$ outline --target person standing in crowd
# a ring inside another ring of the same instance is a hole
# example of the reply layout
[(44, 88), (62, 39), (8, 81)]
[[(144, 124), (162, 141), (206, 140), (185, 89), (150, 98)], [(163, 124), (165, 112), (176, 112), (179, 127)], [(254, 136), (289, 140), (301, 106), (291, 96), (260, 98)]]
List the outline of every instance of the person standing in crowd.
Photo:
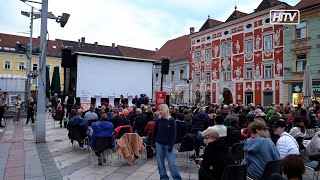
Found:
[(299, 146), (296, 140), (289, 134), (285, 131), (286, 123), (284, 120), (280, 119), (281, 120), (276, 121), (274, 125), (273, 124), (274, 133), (280, 136), (276, 144), (277, 149), (280, 155), (281, 160), (282, 159), (286, 156), (290, 154), (294, 154), (299, 155)]
[(276, 147), (270, 138), (267, 138), (268, 130), (268, 129), (265, 122), (260, 118), (256, 118), (252, 124), (251, 126), (253, 135), (249, 138), (247, 140), (244, 146), (245, 162), (247, 163), (248, 169), (248, 175), (253, 178), (256, 179), (260, 179), (262, 175), (266, 165), (269, 161), (275, 160), (279, 160), (280, 156), (278, 151)]
[(120, 95), (120, 104), (122, 108), (125, 108), (126, 101), (123, 95)]
[(58, 104), (58, 98), (59, 100), (58, 95), (59, 94), (55, 93), (54, 94), (51, 100), (52, 113), (52, 117), (56, 116), (55, 115)]
[(157, 120), (155, 124), (153, 136), (153, 144), (155, 145), (156, 151), (156, 157), (158, 166), (158, 170), (160, 175), (160, 179), (163, 180), (169, 180), (169, 178), (166, 171), (164, 159), (167, 158), (169, 169), (174, 180), (180, 180), (182, 179), (175, 161), (175, 155), (173, 149), (176, 137), (176, 125), (175, 121), (171, 116), (170, 118), (169, 110), (168, 106), (165, 104), (161, 104), (160, 107), (159, 114), (160, 112), (161, 119)]
[(16, 123), (20, 122), (21, 110), (21, 99), (20, 95), (17, 95), (14, 102), (15, 109), (14, 113), (13, 122)]
[(33, 98), (30, 96), (27, 101), (28, 101), (28, 106), (27, 115), (27, 119), (26, 124), (27, 126), (30, 119), (31, 117), (31, 123), (34, 124), (34, 110), (35, 112), (34, 107), (35, 103)]
[(7, 100), (6, 102), (7, 97), (7, 93), (6, 92), (0, 93), (0, 127), (6, 127), (2, 125), (1, 122), (3, 118), (5, 110), (6, 110), (7, 106)]

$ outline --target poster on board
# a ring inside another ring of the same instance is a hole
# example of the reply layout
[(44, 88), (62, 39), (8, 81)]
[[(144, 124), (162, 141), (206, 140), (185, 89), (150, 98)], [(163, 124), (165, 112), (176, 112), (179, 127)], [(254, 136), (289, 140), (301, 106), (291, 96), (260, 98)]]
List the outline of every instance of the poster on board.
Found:
[(84, 111), (86, 111), (90, 109), (91, 101), (90, 92), (85, 90), (81, 90), (80, 93), (80, 103), (83, 110)]
[(166, 92), (162, 92), (158, 91), (160, 92), (156, 92), (156, 110), (160, 110), (159, 109), (160, 104), (165, 104), (166, 102)]

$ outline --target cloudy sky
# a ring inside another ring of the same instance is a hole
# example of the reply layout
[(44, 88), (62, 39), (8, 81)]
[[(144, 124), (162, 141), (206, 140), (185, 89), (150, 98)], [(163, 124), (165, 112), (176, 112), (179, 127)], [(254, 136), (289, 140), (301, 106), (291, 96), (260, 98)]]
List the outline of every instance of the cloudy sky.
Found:
[[(63, 39), (76, 41), (82, 37), (86, 37), (86, 42), (91, 43), (97, 42), (100, 44), (111, 46), (112, 43), (128, 46), (153, 50), (162, 46), (166, 41), (189, 33), (189, 28), (194, 26), (197, 32), (210, 14), (210, 17), (224, 22), (233, 11), (235, 4), (241, 12), (251, 13), (259, 4), (263, 0), (162, 0), (49, 0), (49, 11), (51, 11), (57, 16), (65, 12), (69, 13), (71, 16), (65, 28), (61, 28), (54, 20), (48, 20), (48, 30), (50, 39)], [(0, 33), (7, 33), (28, 36), (30, 19), (20, 14), (20, 10), (27, 11), (31, 11), (30, 7), (19, 0), (0, 0)], [(40, 19), (34, 20), (34, 38), (40, 35)], [(300, 0), (282, 0), (290, 5), (294, 5)], [(29, 3), (40, 9), (40, 5)]]

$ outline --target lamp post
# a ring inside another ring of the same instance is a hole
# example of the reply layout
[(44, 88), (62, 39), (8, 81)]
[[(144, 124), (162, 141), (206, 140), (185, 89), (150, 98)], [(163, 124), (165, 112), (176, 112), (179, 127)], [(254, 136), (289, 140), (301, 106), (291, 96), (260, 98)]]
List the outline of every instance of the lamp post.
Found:
[[(45, 104), (46, 98), (45, 90), (46, 80), (46, 52), (47, 42), (46, 38), (47, 32), (47, 18), (56, 19), (56, 22), (60, 23), (60, 27), (64, 27), (68, 20), (70, 15), (66, 13), (63, 13), (62, 16), (55, 17), (51, 12), (48, 12), (48, 0), (42, 0), (42, 3), (34, 1), (26, 0), (20, 0), (25, 3), (29, 2), (41, 4), (41, 19), (40, 42), (39, 65), (38, 81), (37, 104), (37, 113), (36, 118), (37, 122), (36, 127), (36, 142), (39, 143), (44, 143), (45, 141), (45, 126), (46, 114), (45, 110), (46, 108)], [(29, 53), (30, 53), (30, 51), (32, 55), (32, 46), (30, 46), (31, 51), (29, 49)], [(32, 33), (31, 35), (31, 42), (32, 40)], [(30, 17), (33, 18), (33, 16)]]

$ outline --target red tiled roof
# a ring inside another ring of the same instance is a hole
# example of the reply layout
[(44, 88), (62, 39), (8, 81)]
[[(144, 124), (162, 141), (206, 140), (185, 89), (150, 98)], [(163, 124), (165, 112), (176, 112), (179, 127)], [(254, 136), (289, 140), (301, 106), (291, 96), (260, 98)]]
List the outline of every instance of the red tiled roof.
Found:
[(309, 8), (313, 6), (320, 5), (320, 0), (301, 0), (299, 3), (294, 6), (294, 9), (304, 9)]
[(261, 11), (269, 8), (280, 4), (282, 3), (287, 4), (287, 3), (282, 2), (278, 0), (262, 0), (262, 1), (259, 5), (255, 10), (255, 12)]
[(160, 59), (164, 56), (169, 57), (170, 61), (183, 60), (188, 60), (190, 55), (190, 48), (191, 46), (190, 39), (189, 35), (185, 35), (174, 39), (169, 40), (156, 52), (152, 58), (152, 59), (157, 60), (162, 60)]
[(235, 9), (231, 15), (230, 15), (226, 21), (227, 22), (240, 18), (249, 14), (236, 10)]
[(119, 49), (123, 56), (128, 57), (139, 58), (146, 59), (150, 59), (155, 53), (155, 51), (148, 50), (136, 48), (130, 47), (125, 46), (117, 45), (118, 50)]
[[(16, 44), (18, 43), (22, 45), (23, 47), (27, 47), (29, 44), (29, 37), (15, 35), (0, 33), (0, 51), (2, 51), (17, 52), (14, 50), (7, 50), (7, 48), (16, 48)], [(50, 40), (46, 43), (48, 43), (47, 50), (47, 54), (48, 56), (61, 57), (61, 42), (58, 40)], [(39, 48), (40, 44), (40, 38), (33, 38), (33, 49), (38, 48)]]
[(202, 31), (213, 27), (222, 23), (224, 22), (219, 21), (214, 19), (208, 18), (201, 28), (200, 29), (199, 31)]

